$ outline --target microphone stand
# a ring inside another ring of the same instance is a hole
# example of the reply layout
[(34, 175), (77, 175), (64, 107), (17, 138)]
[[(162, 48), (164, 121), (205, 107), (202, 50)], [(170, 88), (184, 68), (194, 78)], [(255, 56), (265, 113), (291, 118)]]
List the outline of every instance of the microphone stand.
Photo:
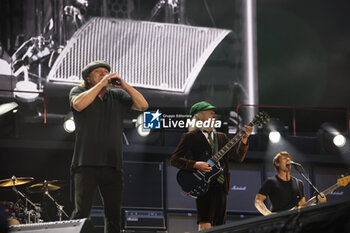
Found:
[[(322, 197), (323, 198), (324, 198), (324, 194), (323, 196), (319, 191), (313, 184), (309, 179), (309, 178), (306, 177), (304, 173), (305, 172), (303, 167), (302, 166), (301, 164), (300, 166), (298, 165), (293, 164), (294, 167), (299, 173), (309, 184), (313, 189), (315, 192), (316, 193)], [(318, 201), (318, 199), (316, 196), (316, 201)]]

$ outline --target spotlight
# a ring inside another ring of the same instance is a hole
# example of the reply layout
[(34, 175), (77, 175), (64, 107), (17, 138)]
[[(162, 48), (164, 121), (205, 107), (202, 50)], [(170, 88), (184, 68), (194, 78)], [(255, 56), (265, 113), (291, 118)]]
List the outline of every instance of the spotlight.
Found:
[(340, 134), (336, 136), (333, 138), (333, 143), (338, 147), (343, 147), (346, 143), (346, 138), (342, 135)]
[(139, 135), (144, 137), (149, 135), (150, 133), (150, 129), (145, 129), (144, 130), (143, 125), (139, 125), (137, 128), (137, 131)]
[(338, 152), (340, 148), (344, 147), (347, 141), (347, 140), (342, 132), (341, 127), (340, 127), (336, 124), (335, 123), (325, 122), (320, 127), (318, 134), (320, 141), (321, 144), (323, 148), (326, 152), (333, 153)]
[(276, 143), (280, 142), (281, 136), (281, 134), (277, 131), (271, 131), (269, 134), (269, 139), (272, 143)]
[(284, 137), (286, 133), (286, 129), (284, 124), (280, 119), (276, 118), (271, 118), (269, 122), (263, 127), (263, 130), (265, 133), (266, 136), (268, 134), (269, 141), (272, 143), (279, 143), (283, 135)]
[(135, 124), (136, 129), (137, 127), (137, 131), (140, 136), (144, 137), (149, 135), (151, 130), (149, 129), (145, 129), (143, 126), (143, 113), (141, 114), (137, 117)]
[(64, 118), (63, 128), (64, 128), (66, 132), (71, 133), (75, 131), (75, 124), (72, 113), (71, 112), (67, 114)]

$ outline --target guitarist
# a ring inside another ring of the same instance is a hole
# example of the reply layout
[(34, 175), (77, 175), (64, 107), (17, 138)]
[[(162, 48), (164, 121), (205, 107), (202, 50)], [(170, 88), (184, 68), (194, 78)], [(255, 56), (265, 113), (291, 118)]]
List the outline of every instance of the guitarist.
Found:
[[(197, 216), (197, 222), (199, 225), (199, 230), (204, 230), (213, 226), (225, 224), (226, 218), (227, 197), (230, 183), (230, 178), (228, 164), (229, 158), (242, 163), (248, 150), (248, 137), (252, 131), (252, 127), (246, 126), (242, 129), (245, 132), (236, 150), (232, 149), (219, 161), (224, 171), (217, 179), (213, 179), (207, 192), (203, 195), (196, 198)], [(171, 158), (171, 165), (181, 169), (185, 169), (191, 171), (197, 169), (204, 172), (210, 172), (212, 169), (206, 161), (230, 140), (224, 133), (216, 132), (214, 128), (208, 128), (190, 128), (188, 132), (183, 134), (181, 139), (174, 153)], [(190, 110), (190, 115), (197, 121), (203, 121), (210, 120), (215, 122), (215, 107), (207, 102), (203, 101), (193, 105)]]
[[(303, 182), (300, 180), (290, 175), (291, 167), (291, 157), (289, 153), (285, 151), (282, 151), (275, 156), (273, 160), (273, 164), (277, 171), (277, 175), (274, 176), (267, 179), (263, 184), (255, 198), (255, 206), (260, 213), (264, 215), (268, 215), (273, 213), (284, 210), (288, 210), (296, 206), (301, 207), (306, 201), (305, 199)], [(264, 202), (267, 197), (268, 196), (272, 205), (271, 211), (267, 208)], [(327, 197), (321, 198), (319, 195), (318, 198), (319, 202), (325, 202)]]

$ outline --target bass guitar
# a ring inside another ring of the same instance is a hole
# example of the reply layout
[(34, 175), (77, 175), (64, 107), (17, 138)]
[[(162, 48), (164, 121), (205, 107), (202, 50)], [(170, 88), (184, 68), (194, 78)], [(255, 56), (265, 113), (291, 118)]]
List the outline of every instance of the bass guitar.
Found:
[[(341, 178), (337, 179), (337, 183), (324, 190), (322, 193), (327, 196), (329, 194), (336, 190), (338, 188), (342, 186), (345, 187), (350, 181), (350, 176), (348, 176)], [(308, 201), (301, 205), (301, 207), (305, 207), (313, 205), (315, 205), (317, 200), (316, 201), (316, 196), (313, 197), (308, 200)]]
[[(209, 172), (204, 172), (199, 170), (191, 171), (180, 169), (177, 174), (177, 181), (180, 186), (184, 192), (191, 196), (195, 198), (204, 194), (208, 191), (210, 182), (214, 179), (218, 177), (223, 171), (222, 167), (220, 166), (219, 161), (226, 153), (240, 141), (244, 134), (244, 131), (241, 131), (234, 137), (223, 147), (214, 155), (206, 161), (213, 169)], [(251, 126), (257, 125), (260, 126), (264, 125), (265, 123), (269, 121), (269, 115), (265, 112), (259, 112), (254, 118), (248, 125)]]

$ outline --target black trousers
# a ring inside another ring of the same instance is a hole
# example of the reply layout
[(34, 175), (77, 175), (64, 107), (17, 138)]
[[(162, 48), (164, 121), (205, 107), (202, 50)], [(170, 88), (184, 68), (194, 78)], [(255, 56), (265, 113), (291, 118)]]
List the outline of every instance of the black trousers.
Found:
[(98, 189), (103, 201), (105, 218), (105, 233), (119, 233), (121, 228), (121, 208), (123, 185), (123, 172), (110, 167), (92, 167), (79, 167), (75, 169), (73, 174), (74, 182), (74, 196), (75, 208), (72, 214), (72, 219), (89, 218), (93, 200), (96, 189)]

